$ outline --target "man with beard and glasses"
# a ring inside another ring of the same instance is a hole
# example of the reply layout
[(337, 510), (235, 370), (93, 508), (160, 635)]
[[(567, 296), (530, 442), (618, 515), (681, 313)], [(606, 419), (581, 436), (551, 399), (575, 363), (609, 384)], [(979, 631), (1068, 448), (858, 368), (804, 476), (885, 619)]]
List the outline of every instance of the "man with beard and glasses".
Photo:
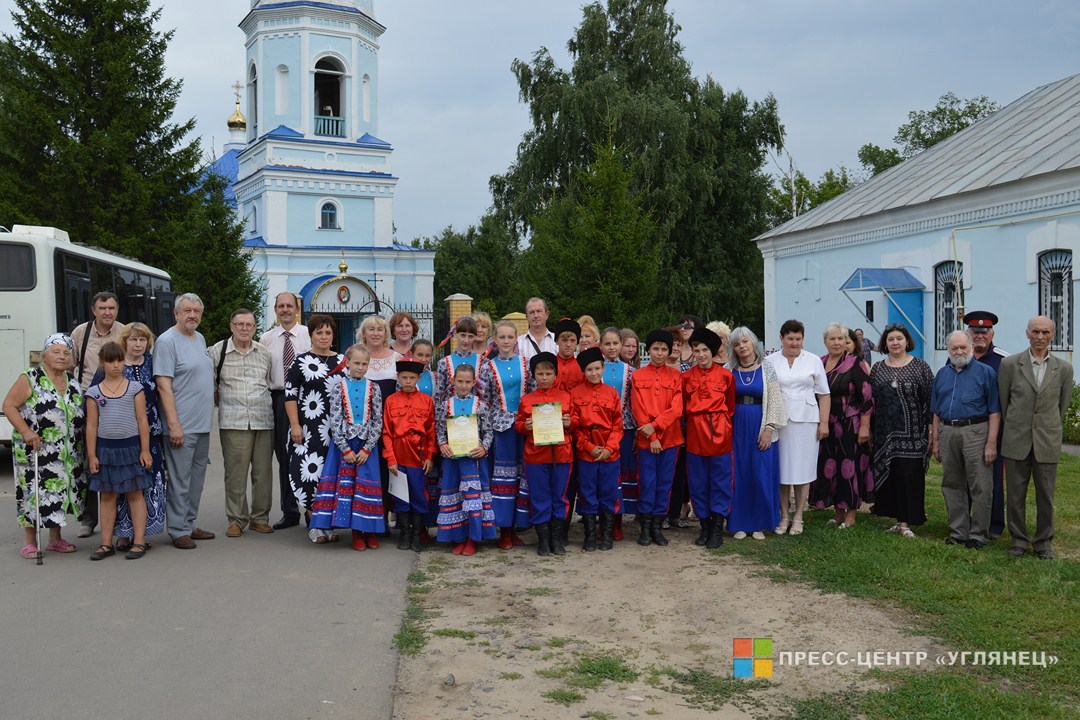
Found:
[(961, 544), (970, 549), (979, 549), (989, 541), (989, 525), (992, 495), (992, 466), (997, 454), (997, 439), (1000, 421), (1000, 408), (996, 373), (987, 365), (974, 361), (972, 334), (967, 330), (958, 330), (949, 334), (946, 343), (951, 362), (937, 372), (931, 394), (932, 427), (932, 451), (943, 466), (942, 490), (948, 515), (949, 534), (945, 542), (950, 545)]

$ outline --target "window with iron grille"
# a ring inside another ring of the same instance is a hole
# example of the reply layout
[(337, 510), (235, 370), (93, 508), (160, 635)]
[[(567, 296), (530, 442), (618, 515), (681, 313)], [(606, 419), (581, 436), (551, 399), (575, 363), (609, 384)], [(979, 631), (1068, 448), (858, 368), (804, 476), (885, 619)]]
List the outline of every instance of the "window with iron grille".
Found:
[(1051, 318), (1055, 327), (1055, 336), (1051, 344), (1051, 350), (1073, 351), (1073, 340), (1072, 250), (1052, 250), (1039, 255), (1039, 314)]
[(963, 306), (963, 263), (952, 261), (946, 261), (935, 266), (935, 321), (936, 349), (947, 350), (946, 340), (949, 333), (963, 328), (962, 320), (958, 315), (958, 308)]

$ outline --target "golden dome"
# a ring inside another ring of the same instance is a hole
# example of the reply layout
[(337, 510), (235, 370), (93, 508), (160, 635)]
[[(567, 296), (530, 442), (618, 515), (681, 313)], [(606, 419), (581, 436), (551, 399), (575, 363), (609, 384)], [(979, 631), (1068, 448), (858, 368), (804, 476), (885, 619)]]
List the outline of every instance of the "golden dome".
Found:
[(240, 110), (239, 100), (237, 101), (235, 111), (229, 118), (227, 122), (228, 128), (231, 130), (247, 130), (247, 122), (246, 118)]

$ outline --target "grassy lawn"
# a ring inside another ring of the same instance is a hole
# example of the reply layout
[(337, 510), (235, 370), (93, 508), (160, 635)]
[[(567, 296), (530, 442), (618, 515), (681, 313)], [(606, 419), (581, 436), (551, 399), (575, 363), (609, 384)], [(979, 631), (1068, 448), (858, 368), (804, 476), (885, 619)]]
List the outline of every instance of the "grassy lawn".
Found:
[[(892, 521), (862, 514), (856, 527), (842, 531), (824, 524), (832, 512), (809, 513), (804, 534), (799, 537), (770, 537), (765, 541), (727, 541), (717, 553), (737, 553), (760, 561), (775, 580), (795, 579), (812, 583), (823, 590), (881, 601), (906, 609), (919, 618), (916, 630), (939, 637), (957, 651), (1044, 651), (1057, 656), (1059, 662), (1049, 667), (988, 666), (946, 668), (929, 672), (882, 672), (891, 689), (857, 698), (850, 707), (853, 716), (943, 718), (1078, 718), (1080, 705), (1080, 459), (1066, 456), (1059, 467), (1055, 499), (1055, 561), (1039, 561), (1030, 553), (1021, 560), (1008, 557), (1009, 533), (978, 552), (944, 544), (948, 529), (940, 488), (941, 466), (932, 464), (926, 491), (928, 523), (915, 530), (919, 538), (909, 539), (883, 532)], [(815, 717), (829, 702), (831, 718), (845, 716), (835, 711), (834, 698), (822, 698), (822, 708), (802, 707), (796, 716)], [(1028, 523), (1033, 533), (1035, 514), (1033, 489), (1028, 492)]]

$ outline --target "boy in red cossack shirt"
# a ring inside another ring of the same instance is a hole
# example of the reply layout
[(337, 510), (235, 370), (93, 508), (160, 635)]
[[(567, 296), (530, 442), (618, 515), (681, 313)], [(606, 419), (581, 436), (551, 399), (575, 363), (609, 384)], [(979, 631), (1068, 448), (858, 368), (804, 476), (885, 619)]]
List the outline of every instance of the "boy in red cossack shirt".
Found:
[(637, 543), (644, 546), (654, 543), (664, 547), (669, 543), (662, 533), (662, 522), (668, 511), (679, 446), (683, 440), (680, 422), (683, 412), (682, 379), (678, 370), (666, 365), (674, 340), (671, 332), (657, 328), (647, 335), (646, 344), (650, 357), (649, 364), (635, 371), (631, 379), (631, 408), (638, 430), (637, 440), (639, 475), (638, 516), (642, 527)]
[(581, 331), (580, 325), (574, 320), (567, 318), (562, 318), (555, 326), (553, 331), (558, 346), (555, 387), (564, 391), (569, 394), (574, 388), (585, 382), (585, 377), (576, 360), (575, 355), (579, 343)]
[[(535, 527), (538, 540), (537, 555), (566, 554), (560, 527), (568, 520), (569, 505), (567, 491), (573, 458), (571, 438), (570, 397), (565, 391), (555, 388), (557, 360), (553, 353), (543, 352), (531, 358), (529, 367), (538, 389), (521, 397), (515, 423), (515, 430), (526, 438), (523, 459), (524, 475), (529, 488), (532, 523)], [(564, 439), (562, 443), (551, 445), (535, 445), (533, 437), (533, 406), (558, 402), (564, 430)]]
[(571, 391), (571, 425), (574, 431), (579, 489), (579, 501), (578, 510), (583, 519), (585, 534), (583, 551), (597, 550), (596, 525), (598, 511), (601, 521), (601, 550), (610, 550), (613, 546), (614, 515), (620, 511), (620, 445), (623, 434), (622, 402), (617, 391), (604, 383), (604, 357), (599, 347), (592, 347), (579, 353), (577, 359), (587, 381)]
[(723, 341), (719, 335), (705, 328), (696, 328), (689, 339), (696, 364), (683, 374), (683, 396), (686, 419), (686, 442), (689, 497), (695, 514), (701, 523), (701, 532), (695, 543), (713, 549), (721, 546), (725, 520), (731, 512), (733, 489), (732, 425), (735, 407), (735, 382), (731, 372), (714, 361)]
[(419, 536), (422, 529), (428, 502), (425, 477), (432, 467), (437, 450), (435, 431), (435, 406), (431, 397), (417, 390), (419, 379), (425, 369), (423, 364), (409, 357), (396, 362), (399, 390), (386, 399), (383, 409), (383, 452), (390, 474), (402, 473), (408, 478), (409, 502), (396, 497), (394, 501), (401, 535), (397, 549), (418, 551), (422, 548)]

